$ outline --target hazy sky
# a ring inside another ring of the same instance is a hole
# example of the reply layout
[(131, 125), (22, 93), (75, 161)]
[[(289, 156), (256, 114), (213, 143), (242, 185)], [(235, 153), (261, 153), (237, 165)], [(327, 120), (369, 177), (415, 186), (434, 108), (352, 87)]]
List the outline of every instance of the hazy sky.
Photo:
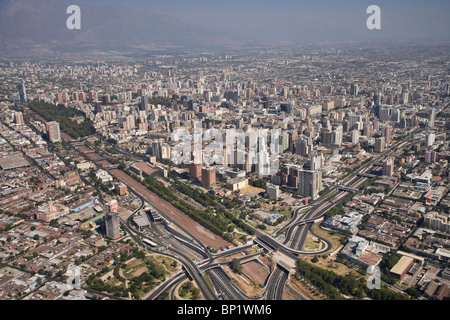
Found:
[[(183, 21), (213, 30), (222, 31), (242, 36), (247, 39), (264, 39), (288, 41), (373, 40), (450, 40), (450, 0), (342, 0), (234, 0), (130, 0), (126, 1), (118, 0), (60, 0), (69, 4), (78, 4), (82, 8), (82, 4), (99, 5), (119, 5), (160, 14), (173, 16)], [(367, 7), (374, 4), (381, 8), (381, 30), (367, 30), (366, 21), (370, 15), (366, 13)]]

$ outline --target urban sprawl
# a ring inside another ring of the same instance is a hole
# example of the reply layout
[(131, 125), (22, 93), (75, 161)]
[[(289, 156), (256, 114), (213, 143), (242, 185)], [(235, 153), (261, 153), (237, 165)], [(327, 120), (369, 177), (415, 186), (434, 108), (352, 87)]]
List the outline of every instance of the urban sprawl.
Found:
[(210, 52), (163, 53), (142, 58), (96, 56), (89, 59), (0, 59), (0, 300), (135, 300), (324, 300), (329, 299), (418, 300), (448, 300), (450, 296), (450, 199), (449, 186), (450, 136), (450, 72), (448, 46), (411, 44), (384, 49), (374, 46), (260, 48), (226, 53)]

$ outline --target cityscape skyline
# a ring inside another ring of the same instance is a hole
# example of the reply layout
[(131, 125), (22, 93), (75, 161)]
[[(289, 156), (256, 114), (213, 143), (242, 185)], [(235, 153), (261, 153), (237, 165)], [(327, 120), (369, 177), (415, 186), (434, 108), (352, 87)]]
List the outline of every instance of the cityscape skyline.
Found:
[[(145, 307), (159, 311), (159, 300), (172, 301), (163, 308), (167, 316), (194, 315), (208, 317), (253, 315), (277, 317), (317, 306), (308, 301), (401, 301), (450, 300), (450, 26), (448, 1), (320, 1), (178, 1), (0, 0), (0, 249), (0, 300), (147, 300)], [(294, 301), (292, 311), (274, 301)]]

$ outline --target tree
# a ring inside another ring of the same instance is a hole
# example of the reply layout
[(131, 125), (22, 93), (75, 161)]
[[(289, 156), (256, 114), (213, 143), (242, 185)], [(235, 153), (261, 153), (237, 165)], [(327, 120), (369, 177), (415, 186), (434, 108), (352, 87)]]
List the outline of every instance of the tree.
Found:
[(197, 300), (199, 297), (200, 293), (200, 289), (196, 287), (195, 287), (191, 289), (192, 297), (193, 300)]
[(241, 274), (242, 270), (242, 267), (239, 259), (235, 258), (233, 258), (231, 262), (231, 270), (236, 273), (239, 274)]

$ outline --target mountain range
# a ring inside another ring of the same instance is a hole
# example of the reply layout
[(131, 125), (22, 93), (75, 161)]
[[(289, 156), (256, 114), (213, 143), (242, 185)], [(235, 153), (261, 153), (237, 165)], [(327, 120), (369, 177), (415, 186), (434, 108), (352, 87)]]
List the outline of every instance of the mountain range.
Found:
[(0, 0), (0, 53), (23, 52), (35, 53), (40, 55), (59, 53), (103, 53), (133, 48), (139, 50), (151, 50), (170, 47), (236, 46), (242, 43), (236, 37), (183, 22), (171, 16), (136, 10), (122, 6), (104, 6), (84, 5), (80, 6), (81, 16), (81, 30), (69, 30), (65, 23), (71, 15), (66, 12), (68, 6), (63, 3), (52, 0)]

